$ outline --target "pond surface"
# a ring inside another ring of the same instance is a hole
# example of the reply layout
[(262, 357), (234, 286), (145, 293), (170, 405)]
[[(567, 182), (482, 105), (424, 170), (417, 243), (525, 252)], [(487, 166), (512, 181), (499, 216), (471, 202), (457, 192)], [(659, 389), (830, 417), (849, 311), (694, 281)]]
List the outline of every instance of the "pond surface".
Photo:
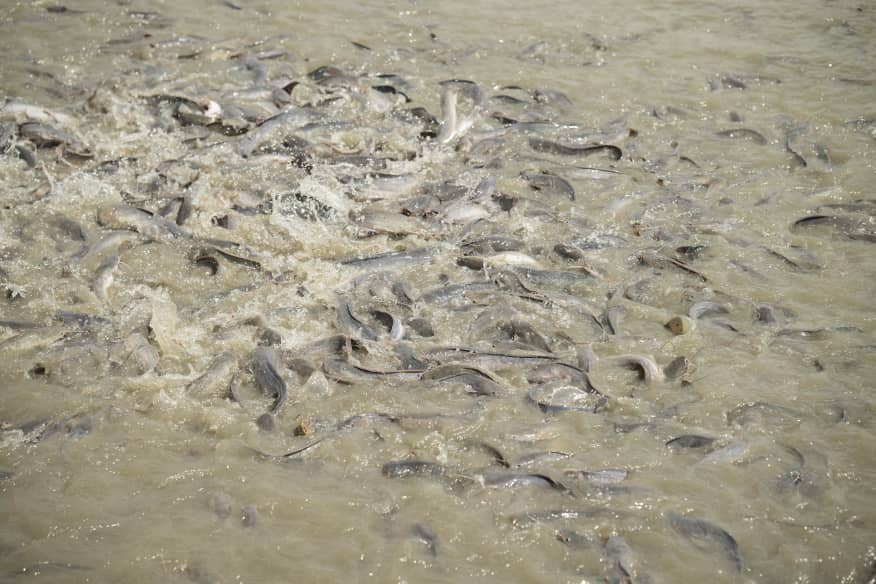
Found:
[(439, 2), (295, 2), (227, 0), (4, 3), (0, 23), (0, 454), (0, 582), (366, 582), (872, 582), (876, 574), (875, 360), (876, 218), (876, 6), (863, 2)]

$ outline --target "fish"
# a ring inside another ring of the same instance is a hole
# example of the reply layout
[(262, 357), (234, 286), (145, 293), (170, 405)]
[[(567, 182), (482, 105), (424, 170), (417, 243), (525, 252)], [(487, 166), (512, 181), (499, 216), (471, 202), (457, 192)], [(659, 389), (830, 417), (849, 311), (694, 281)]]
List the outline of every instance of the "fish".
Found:
[(619, 333), (621, 323), (626, 314), (626, 309), (621, 305), (614, 305), (606, 309), (602, 319), (607, 328), (609, 333), (613, 335), (618, 335)]
[(570, 183), (563, 178), (553, 174), (541, 172), (543, 173), (525, 173), (522, 175), (532, 189), (566, 197), (573, 201), (575, 200), (575, 190)]
[(672, 449), (680, 449), (678, 448), (688, 449), (701, 448), (709, 445), (715, 442), (716, 438), (693, 434), (686, 434), (673, 438), (666, 442), (666, 446)]
[(237, 367), (237, 359), (233, 353), (223, 352), (215, 356), (201, 375), (187, 385), (186, 390), (189, 394), (198, 397), (227, 397), (232, 376)]
[(692, 305), (688, 312), (690, 318), (695, 320), (709, 314), (725, 314), (729, 312), (727, 308), (717, 303), (710, 301), (701, 301)]
[(446, 144), (465, 133), (472, 124), (470, 120), (463, 119), (458, 116), (457, 107), (457, 102), (460, 89), (456, 84), (449, 83), (442, 86), (441, 99), (441, 118), (437, 135), (436, 140), (439, 144)]
[(368, 256), (359, 256), (346, 259), (340, 261), (340, 265), (358, 268), (379, 268), (403, 265), (413, 263), (419, 263), (432, 257), (437, 251), (431, 248), (417, 248), (407, 251), (402, 251), (386, 252)]
[(546, 475), (538, 474), (498, 473), (496, 474), (483, 475), (479, 477), (479, 481), (482, 486), (486, 488), (511, 488), (513, 489), (525, 487), (548, 488), (560, 491), (569, 491), (566, 487)]
[(622, 156), (622, 151), (618, 146), (603, 144), (592, 144), (581, 146), (570, 146), (547, 140), (533, 137), (529, 139), (529, 145), (535, 152), (554, 154), (566, 156), (573, 156), (588, 157), (597, 154), (605, 154), (612, 160), (619, 160)]
[(610, 567), (607, 577), (607, 582), (620, 584), (627, 583), (633, 584), (637, 582), (649, 582), (650, 578), (645, 575), (638, 577), (639, 568), (637, 559), (632, 549), (622, 537), (618, 535), (614, 535), (607, 538), (604, 545), (606, 556), (609, 562)]
[(628, 354), (615, 357), (614, 361), (621, 365), (637, 369), (641, 372), (642, 377), (647, 386), (657, 382), (665, 381), (666, 377), (662, 369), (661, 370), (651, 356)]
[(478, 395), (486, 395), (493, 396), (505, 393), (497, 378), (483, 369), (461, 363), (446, 363), (429, 369), (422, 374), (420, 380), (432, 380), (443, 383), (460, 383), (470, 387), (472, 392)]
[[(252, 156), (256, 149), (267, 143), (280, 143), (286, 136), (308, 124), (323, 121), (322, 113), (309, 109), (291, 107), (263, 121), (254, 128), (242, 136), (238, 145), (238, 152), (243, 159)], [(327, 74), (319, 77), (321, 81), (332, 77)]]
[(425, 545), (430, 555), (437, 558), (439, 545), (437, 535), (427, 526), (421, 523), (417, 523), (412, 526), (412, 535)]
[(263, 392), (276, 398), (271, 408), (271, 413), (277, 414), (287, 399), (287, 385), (280, 374), (275, 350), (269, 347), (256, 347), (252, 355), (251, 363), (256, 383)]
[(672, 512), (667, 515), (671, 527), (678, 533), (695, 544), (701, 549), (711, 547), (716, 548), (725, 559), (730, 562), (738, 573), (742, 572), (744, 566), (742, 556), (737, 542), (734, 537), (722, 528), (704, 519), (685, 516)]
[(564, 472), (568, 476), (581, 479), (598, 486), (602, 486), (618, 484), (627, 478), (629, 473), (626, 469), (600, 469), (591, 471), (583, 470), (568, 470)]
[(442, 478), (447, 476), (449, 472), (446, 466), (434, 462), (421, 460), (401, 460), (397, 461), (391, 461), (384, 464), (381, 469), (381, 473), (388, 478), (408, 478), (413, 477)]
[(733, 441), (721, 448), (716, 449), (709, 453), (696, 463), (696, 465), (711, 464), (729, 460), (730, 461), (736, 460), (748, 450), (749, 444), (747, 440), (743, 439), (739, 439)]
[(716, 132), (716, 135), (723, 138), (736, 139), (743, 139), (759, 145), (765, 145), (769, 142), (762, 134), (754, 130), (745, 128), (735, 128)]
[(114, 279), (114, 271), (118, 268), (121, 258), (117, 255), (111, 255), (96, 270), (94, 281), (92, 285), (92, 290), (97, 298), (104, 304), (109, 304), (109, 299), (107, 295), (109, 288), (113, 283)]
[(610, 516), (617, 515), (617, 512), (603, 507), (567, 508), (529, 511), (518, 513), (509, 516), (510, 523), (516, 527), (528, 527), (542, 523), (552, 521), (558, 521), (570, 519), (579, 519), (597, 517), (606, 515)]
[(338, 303), (338, 320), (341, 327), (359, 335), (366, 340), (377, 340), (378, 336), (373, 330), (360, 320), (353, 315), (349, 302), (343, 298), (339, 298)]
[(137, 232), (149, 239), (160, 241), (168, 241), (176, 239), (191, 239), (193, 235), (190, 231), (163, 217), (154, 215), (142, 210), (122, 204), (112, 204), (99, 207), (97, 213), (97, 220), (99, 225), (112, 229), (124, 229)]

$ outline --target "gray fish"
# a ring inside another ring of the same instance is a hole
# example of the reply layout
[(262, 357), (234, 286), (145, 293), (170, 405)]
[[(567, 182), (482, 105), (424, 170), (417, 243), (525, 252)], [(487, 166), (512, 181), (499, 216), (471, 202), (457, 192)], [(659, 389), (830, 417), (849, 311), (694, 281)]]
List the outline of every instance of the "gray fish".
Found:
[(647, 385), (665, 380), (665, 374), (657, 365), (653, 358), (643, 355), (630, 354), (628, 355), (623, 355), (613, 358), (618, 364), (637, 369), (641, 372), (642, 378)]
[(404, 324), (399, 317), (388, 312), (378, 310), (374, 310), (370, 312), (374, 318), (382, 325), (387, 328), (390, 336), (390, 340), (396, 342), (402, 339), (406, 333)]
[(574, 202), (575, 199), (575, 191), (571, 184), (560, 176), (548, 173), (524, 173), (522, 176), (528, 183), (532, 189), (558, 195), (567, 197)]
[(728, 460), (735, 460), (747, 451), (749, 444), (745, 439), (739, 439), (732, 442), (723, 447), (713, 451), (696, 463), (697, 465), (706, 464), (710, 464)]
[(445, 84), (442, 89), (441, 96), (441, 119), (438, 134), (436, 138), (437, 142), (441, 144), (446, 144), (462, 134), (469, 128), (470, 122), (460, 119), (457, 112), (457, 102), (460, 90), (456, 84)]
[(464, 79), (450, 79), (439, 82), (439, 85), (444, 88), (449, 86), (458, 88), (459, 94), (471, 100), (476, 105), (482, 104), (486, 97), (486, 96), (480, 85), (473, 81)]
[(581, 146), (570, 146), (547, 140), (533, 137), (529, 139), (529, 144), (531, 148), (537, 152), (569, 156), (575, 156), (586, 157), (603, 153), (613, 160), (619, 160), (622, 156), (622, 150), (616, 146), (601, 144), (593, 144)]
[(430, 369), (422, 374), (421, 380), (433, 380), (444, 383), (461, 383), (471, 388), (472, 392), (478, 395), (496, 396), (506, 392), (499, 383), (497, 379), (482, 369), (459, 363), (449, 363)]
[(204, 372), (187, 386), (187, 392), (192, 395), (200, 397), (225, 397), (228, 393), (231, 378), (237, 366), (237, 359), (232, 353), (224, 352), (214, 357)]
[(758, 401), (741, 404), (726, 413), (728, 424), (745, 426), (750, 424), (771, 426), (778, 423), (785, 424), (799, 422), (801, 415), (800, 413), (785, 407)]
[(683, 262), (663, 255), (658, 252), (652, 251), (640, 252), (637, 257), (640, 263), (659, 269), (673, 268), (692, 275), (696, 276), (704, 282), (708, 281), (706, 277)]
[(423, 370), (412, 369), (394, 370), (374, 370), (351, 364), (343, 359), (331, 358), (333, 359), (326, 359), (323, 363), (323, 372), (330, 378), (343, 383), (351, 384), (361, 381), (393, 379), (410, 380), (418, 379)]
[(691, 541), (699, 547), (716, 546), (722, 555), (733, 564), (737, 572), (743, 572), (743, 562), (737, 541), (724, 529), (706, 520), (693, 517), (687, 517), (669, 512), (668, 517), (670, 524), (676, 532)]
[(601, 469), (589, 471), (583, 470), (578, 471), (574, 470), (566, 471), (565, 475), (582, 479), (598, 486), (603, 486), (617, 484), (625, 480), (628, 475), (628, 471), (624, 469)]
[(257, 385), (268, 395), (276, 397), (273, 405), (270, 412), (276, 414), (287, 398), (287, 387), (286, 383), (280, 375), (277, 360), (276, 352), (271, 347), (258, 347), (253, 353), (251, 361), (253, 371)]
[(432, 248), (419, 248), (414, 250), (381, 253), (371, 256), (363, 256), (351, 258), (340, 261), (340, 265), (362, 268), (374, 268), (396, 266), (404, 264), (419, 263), (430, 258), (437, 252)]
[(433, 557), (437, 557), (438, 553), (438, 539), (434, 532), (427, 526), (420, 523), (415, 523), (412, 528), (412, 535), (425, 544), (429, 552)]
[(349, 330), (367, 340), (377, 340), (377, 334), (369, 327), (353, 315), (349, 302), (343, 298), (339, 298), (338, 303), (338, 319), (340, 324), (343, 329)]
[(401, 460), (387, 462), (382, 467), (381, 471), (383, 475), (389, 478), (406, 478), (415, 477), (442, 478), (448, 476), (448, 469), (443, 465), (434, 462), (419, 460)]
[(745, 128), (735, 128), (716, 132), (716, 135), (723, 138), (736, 139), (744, 139), (759, 145), (765, 145), (769, 142), (764, 136), (757, 131)]
[(120, 259), (118, 255), (111, 255), (97, 268), (94, 281), (92, 285), (92, 289), (96, 297), (105, 304), (109, 303), (107, 293), (114, 280), (114, 273), (119, 265)]
[(553, 381), (562, 380), (568, 380), (573, 382), (577, 382), (588, 388), (594, 388), (588, 374), (587, 370), (564, 363), (560, 362), (538, 364), (526, 374), (527, 381), (532, 384), (541, 384)]
[(59, 321), (69, 327), (73, 327), (81, 329), (92, 329), (109, 326), (113, 322), (106, 318), (99, 316), (87, 314), (68, 311), (59, 311), (55, 314), (54, 319)]
[(606, 515), (616, 515), (616, 512), (604, 507), (589, 507), (591, 508), (569, 509), (554, 509), (531, 511), (515, 514), (509, 517), (510, 522), (516, 527), (527, 527), (545, 522), (572, 519), (589, 518)]
[(140, 209), (121, 204), (99, 206), (97, 214), (97, 221), (102, 226), (114, 229), (124, 229), (137, 232), (146, 237), (155, 240), (189, 239), (193, 236), (190, 231), (163, 217), (153, 215)]
[(589, 343), (582, 346), (577, 347), (576, 351), (576, 355), (578, 366), (581, 370), (587, 373), (590, 373), (593, 365), (599, 359), (592, 347), (592, 344)]
[(795, 489), (803, 495), (810, 497), (815, 496), (817, 492), (816, 478), (814, 473), (808, 468), (806, 459), (800, 450), (792, 446), (786, 445), (781, 446), (794, 457), (796, 464), (792, 469), (780, 476), (777, 482), (777, 486), (780, 491), (784, 491)]
[(520, 467), (527, 466), (539, 463), (552, 462), (563, 460), (572, 456), (572, 454), (570, 453), (554, 451), (547, 451), (545, 452), (535, 452), (519, 456), (512, 461), (511, 466), (516, 467)]
[(646, 576), (638, 577), (638, 569), (636, 557), (632, 549), (621, 536), (614, 535), (608, 538), (605, 543), (605, 552), (610, 565), (607, 576), (608, 583), (613, 584), (633, 584), (637, 582), (647, 582), (651, 580)]
[(487, 255), (492, 252), (520, 251), (525, 248), (525, 244), (522, 240), (502, 235), (491, 235), (465, 241), (459, 245), (467, 253), (471, 253), (481, 255)]
[(674, 380), (682, 376), (688, 371), (689, 365), (689, 360), (683, 356), (679, 356), (674, 359), (663, 368), (664, 377), (668, 380)]
[(264, 413), (257, 418), (255, 422), (259, 429), (265, 432), (270, 432), (274, 429), (275, 423), (273, 414), (268, 413)]
[(614, 335), (618, 335), (620, 330), (620, 325), (626, 314), (626, 310), (624, 306), (620, 305), (615, 305), (607, 308), (603, 316), (603, 323), (607, 328), (610, 334)]
[(292, 107), (264, 121), (255, 128), (246, 133), (241, 139), (238, 146), (238, 152), (244, 159), (250, 156), (263, 144), (273, 142), (280, 142), (288, 135), (307, 124), (320, 121), (323, 119), (321, 114), (310, 109)]
[(666, 442), (666, 446), (672, 449), (677, 449), (682, 448), (686, 449), (701, 448), (712, 444), (715, 440), (715, 438), (692, 434), (687, 434), (672, 439)]
[(572, 107), (573, 104), (570, 98), (564, 93), (553, 89), (543, 88), (541, 89), (536, 89), (533, 93), (533, 97), (536, 102), (552, 105), (558, 105), (564, 107)]
[(519, 488), (526, 487), (549, 488), (562, 491), (568, 491), (566, 487), (547, 476), (542, 474), (501, 473), (482, 476), (480, 481), (483, 486), (489, 488)]
[(572, 548), (581, 549), (586, 549), (591, 548), (595, 545), (591, 538), (570, 529), (563, 528), (559, 530), (556, 535), (557, 540), (566, 545)]
[(711, 301), (700, 301), (692, 305), (688, 313), (689, 317), (693, 319), (698, 319), (709, 314), (725, 314), (729, 311), (723, 306)]
[(19, 126), (19, 135), (23, 138), (30, 141), (39, 148), (49, 148), (61, 145), (70, 145), (75, 150), (81, 150), (83, 153), (88, 151), (75, 136), (69, 132), (60, 129), (48, 123), (36, 122), (27, 122)]
[(603, 411), (608, 399), (597, 390), (592, 388), (571, 387), (561, 383), (559, 384), (546, 384), (534, 387), (527, 392), (527, 400), (536, 406), (544, 413), (556, 413), (572, 411), (595, 413)]
[(463, 347), (435, 347), (425, 350), (428, 359), (443, 362), (454, 360), (463, 361), (474, 361), (486, 366), (492, 364), (497, 366), (508, 365), (528, 365), (557, 361), (559, 357), (550, 354), (528, 351), (510, 351), (506, 352), (492, 351), (484, 351)]

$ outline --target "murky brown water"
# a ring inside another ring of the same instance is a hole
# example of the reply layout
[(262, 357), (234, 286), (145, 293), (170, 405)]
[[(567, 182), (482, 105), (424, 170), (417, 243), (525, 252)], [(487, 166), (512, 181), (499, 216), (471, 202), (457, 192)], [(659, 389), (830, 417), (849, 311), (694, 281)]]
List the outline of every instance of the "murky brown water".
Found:
[[(342, 3), (204, 2), (6, 3), (0, 13), (1, 122), (0, 190), (0, 581), (177, 582), (493, 582), (870, 582), (876, 574), (876, 455), (874, 451), (874, 210), (876, 11), (868, 3), (576, 3)], [(420, 106), (440, 118), (443, 79), (474, 80), (484, 100), (471, 99), (472, 84), (458, 84), (460, 117), (473, 123), (442, 144), (410, 110)], [(275, 401), (257, 386), (272, 374), (252, 363), (268, 345), (289, 395), (275, 416), (263, 417)], [(256, 141), (282, 107), (303, 117)], [(629, 354), (654, 371), (649, 381), (625, 365)], [(612, 145), (590, 153), (557, 153), (555, 142), (570, 147)], [(379, 262), (349, 263), (350, 258), (408, 251)], [(664, 325), (694, 308), (680, 335)], [(308, 73), (323, 65), (338, 67), (323, 80)]]

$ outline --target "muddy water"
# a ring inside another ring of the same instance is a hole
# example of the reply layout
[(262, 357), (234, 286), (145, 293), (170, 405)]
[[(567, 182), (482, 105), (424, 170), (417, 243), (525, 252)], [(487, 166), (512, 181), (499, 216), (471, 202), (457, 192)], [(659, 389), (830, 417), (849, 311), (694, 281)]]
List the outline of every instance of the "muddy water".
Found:
[[(0, 581), (104, 582), (467, 581), (564, 582), (869, 582), (876, 570), (873, 317), (875, 13), (867, 3), (752, 3), (748, 6), (693, 3), (504, 3), (378, 4), (241, 2), (7, 4), (0, 15), (0, 91), (9, 98), (0, 117), (17, 133), (1, 158), (0, 298)], [(459, 114), (472, 125), (442, 144), (408, 110), (419, 105), (440, 118), (441, 80), (474, 80), (485, 94), (477, 104), (460, 89)], [(259, 390), (258, 346), (269, 346), (289, 397), (267, 421), (275, 399)], [(262, 122), (283, 108), (302, 108), (316, 116), (243, 150)], [(40, 147), (20, 126), (34, 120), (68, 133), (65, 145)], [(538, 139), (574, 146), (613, 145), (587, 157), (538, 151)], [(523, 175), (563, 176), (575, 195), (561, 186), (532, 188)], [(629, 355), (657, 363), (652, 380), (627, 365)], [(349, 259), (407, 250), (408, 258), (356, 264)], [(330, 64), (344, 75), (321, 83), (307, 73)], [(378, 309), (401, 321), (394, 331), (373, 314)], [(664, 326), (675, 316), (688, 316), (679, 335)], [(687, 367), (665, 376), (662, 369), (680, 356)], [(576, 248), (572, 259), (556, 252), (557, 243)], [(115, 219), (121, 204), (136, 220)], [(715, 309), (691, 319), (692, 306)]]

